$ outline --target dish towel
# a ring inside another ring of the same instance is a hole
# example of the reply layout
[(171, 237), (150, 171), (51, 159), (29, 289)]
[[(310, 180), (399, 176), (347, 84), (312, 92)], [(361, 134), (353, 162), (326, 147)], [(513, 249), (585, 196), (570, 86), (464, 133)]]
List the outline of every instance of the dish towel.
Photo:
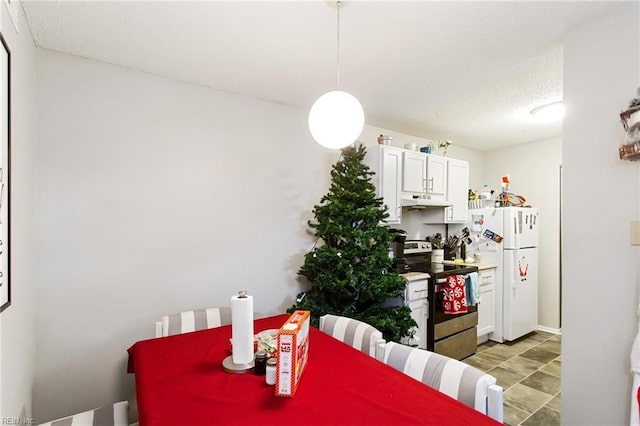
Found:
[(472, 272), (467, 275), (465, 282), (466, 282), (466, 294), (467, 306), (473, 306), (477, 305), (480, 301), (479, 289), (478, 284), (479, 278), (477, 272)]
[(452, 275), (447, 277), (447, 281), (442, 290), (443, 300), (443, 312), (446, 314), (459, 314), (468, 313), (465, 286), (465, 278), (461, 275)]

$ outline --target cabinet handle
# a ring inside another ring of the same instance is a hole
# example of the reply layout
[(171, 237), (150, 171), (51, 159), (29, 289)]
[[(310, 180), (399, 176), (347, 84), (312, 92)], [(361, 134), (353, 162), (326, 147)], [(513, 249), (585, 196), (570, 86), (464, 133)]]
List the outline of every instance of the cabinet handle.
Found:
[(414, 290), (414, 293), (418, 293), (425, 292), (428, 290), (426, 289), (422, 289), (420, 290)]
[(433, 192), (433, 177), (432, 177), (428, 179), (429, 181), (429, 192)]

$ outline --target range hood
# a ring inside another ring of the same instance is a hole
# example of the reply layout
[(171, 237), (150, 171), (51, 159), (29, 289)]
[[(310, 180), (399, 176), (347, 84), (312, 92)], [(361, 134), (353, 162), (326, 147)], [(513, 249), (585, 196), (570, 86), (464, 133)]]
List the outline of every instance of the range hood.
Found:
[(446, 200), (436, 199), (412, 198), (401, 198), (401, 206), (406, 207), (417, 210), (422, 209), (440, 207), (446, 207), (454, 205), (452, 202)]

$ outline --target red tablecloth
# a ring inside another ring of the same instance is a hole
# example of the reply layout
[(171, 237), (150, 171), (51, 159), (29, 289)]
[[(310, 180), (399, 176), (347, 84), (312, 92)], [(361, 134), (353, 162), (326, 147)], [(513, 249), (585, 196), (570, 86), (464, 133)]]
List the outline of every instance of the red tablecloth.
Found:
[[(256, 425), (279, 424), (358, 425), (362, 424), (409, 425), (425, 424), (442, 425), (496, 425), (494, 420), (354, 349), (312, 327), (310, 332), (308, 365), (303, 373), (297, 393), (293, 398), (275, 397), (273, 387), (265, 384), (264, 377), (249, 373), (240, 375), (225, 373), (221, 367), (222, 360), (229, 355), (231, 327), (227, 326), (190, 333), (136, 342), (129, 350), (128, 371), (135, 373), (140, 426), (163, 425), (173, 426), (190, 425)], [(287, 314), (256, 320), (254, 331), (277, 328), (287, 319)]]

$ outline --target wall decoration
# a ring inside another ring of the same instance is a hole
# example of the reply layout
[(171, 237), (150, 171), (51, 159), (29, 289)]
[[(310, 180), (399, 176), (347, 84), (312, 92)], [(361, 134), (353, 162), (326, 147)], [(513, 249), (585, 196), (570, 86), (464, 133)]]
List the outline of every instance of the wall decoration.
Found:
[(640, 160), (640, 88), (637, 89), (637, 97), (632, 99), (629, 103), (629, 107), (619, 114), (624, 129), (626, 133), (625, 137), (619, 148), (619, 155), (620, 159), (635, 161)]
[(2, 34), (0, 32), (0, 41), (2, 45), (0, 49), (0, 313), (11, 304), (10, 273), (10, 192), (11, 160), (10, 156), (11, 134), (11, 116), (10, 112), (11, 98), (11, 59), (10, 50)]

